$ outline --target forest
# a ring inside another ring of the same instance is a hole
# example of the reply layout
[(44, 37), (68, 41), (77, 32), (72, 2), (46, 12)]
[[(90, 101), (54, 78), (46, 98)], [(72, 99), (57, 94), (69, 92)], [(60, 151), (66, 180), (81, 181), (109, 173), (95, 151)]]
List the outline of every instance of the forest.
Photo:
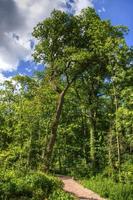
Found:
[(55, 175), (68, 175), (73, 177), (79, 181), (88, 188), (98, 193), (106, 199), (115, 200), (133, 200), (133, 88), (133, 48), (126, 45), (125, 35), (128, 34), (128, 28), (124, 26), (113, 26), (109, 20), (101, 20), (93, 8), (82, 9), (80, 15), (71, 15), (62, 11), (54, 10), (48, 18), (37, 24), (32, 33), (37, 42), (34, 50), (33, 57), (35, 62), (44, 65), (44, 71), (35, 71), (34, 76), (18, 75), (0, 84), (0, 200), (70, 200), (75, 198), (64, 192), (62, 183)]

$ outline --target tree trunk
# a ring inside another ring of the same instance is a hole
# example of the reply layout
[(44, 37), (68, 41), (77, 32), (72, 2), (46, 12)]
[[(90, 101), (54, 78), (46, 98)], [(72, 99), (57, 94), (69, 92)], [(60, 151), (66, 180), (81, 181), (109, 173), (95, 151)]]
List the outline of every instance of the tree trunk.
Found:
[[(72, 80), (69, 82), (68, 83), (65, 88), (59, 95), (59, 97), (56, 111), (51, 127), (51, 135), (48, 145), (46, 152), (45, 161), (45, 171), (49, 171), (50, 166), (51, 162), (51, 159), (55, 143), (56, 142), (57, 132), (58, 127), (60, 118), (61, 117), (61, 113), (63, 108), (64, 101), (64, 97), (67, 91), (71, 85), (74, 81), (75, 79), (76, 81), (76, 76), (74, 76)], [(58, 92), (57, 89), (56, 91)]]
[(91, 122), (90, 125), (90, 156), (92, 167), (95, 168), (95, 134), (93, 122)]
[(90, 143), (89, 141), (90, 145), (90, 158), (92, 169), (95, 170), (95, 119), (94, 114), (92, 110), (90, 110), (89, 113), (89, 125), (90, 139)]
[(51, 130), (51, 135), (48, 145), (46, 154), (45, 159), (45, 163), (46, 171), (50, 170), (49, 169), (52, 155), (55, 142), (56, 142), (57, 130), (59, 123), (60, 118), (63, 106), (64, 101), (65, 89), (59, 96), (58, 104), (57, 107), (55, 116), (52, 123)]
[(88, 165), (90, 160), (89, 159), (89, 148), (88, 140), (89, 136), (88, 129), (87, 125), (88, 127), (87, 122), (86, 115), (84, 118), (82, 115), (82, 128), (85, 140), (84, 146), (85, 158), (86, 164)]
[(109, 170), (109, 176), (111, 176), (112, 177), (114, 169), (113, 164), (113, 137), (112, 133), (111, 126), (110, 124), (109, 135), (109, 140), (108, 153), (108, 163), (111, 170), (110, 172)]
[(117, 149), (117, 156), (118, 168), (119, 174), (120, 176), (120, 171), (121, 159), (120, 144), (120, 137), (118, 127), (118, 123), (117, 125), (118, 121), (117, 113), (118, 111), (118, 100), (116, 92), (116, 89), (114, 85), (113, 86), (114, 92), (114, 96), (115, 110), (115, 129), (116, 135)]

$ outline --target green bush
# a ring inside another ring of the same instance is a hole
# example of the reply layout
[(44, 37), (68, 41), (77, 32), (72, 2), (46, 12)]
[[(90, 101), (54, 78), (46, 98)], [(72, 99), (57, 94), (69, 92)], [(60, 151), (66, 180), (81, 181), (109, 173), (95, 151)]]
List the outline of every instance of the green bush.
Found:
[(68, 194), (61, 190), (56, 190), (49, 196), (48, 200), (74, 200), (75, 199), (72, 195)]
[(129, 183), (133, 184), (133, 162), (128, 161), (126, 162), (123, 164), (122, 163), (121, 169), (120, 178), (121, 180), (120, 181), (125, 183)]
[(49, 175), (47, 175), (41, 172), (29, 172), (28, 174), (20, 173), (12, 171), (9, 171), (4, 174), (6, 175), (1, 176), (0, 187), (0, 199), (3, 200), (19, 200), (17, 199), (26, 200), (44, 200), (44, 199), (49, 197), (53, 192), (62, 188), (62, 183), (58, 179), (53, 177)]
[(132, 200), (133, 198), (133, 185), (132, 185), (128, 183), (124, 184), (125, 183), (118, 183), (114, 182), (111, 178), (104, 178), (101, 176), (97, 176), (87, 180), (83, 180), (82, 182), (84, 185), (86, 187), (101, 195), (102, 197), (109, 198), (111, 200)]

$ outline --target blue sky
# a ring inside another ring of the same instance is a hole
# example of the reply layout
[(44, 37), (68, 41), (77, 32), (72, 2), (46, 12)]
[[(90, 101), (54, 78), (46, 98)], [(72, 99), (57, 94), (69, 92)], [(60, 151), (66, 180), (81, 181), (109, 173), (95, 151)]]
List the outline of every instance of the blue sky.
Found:
[(102, 19), (107, 19), (111, 20), (112, 24), (115, 25), (123, 25), (128, 26), (129, 30), (130, 30), (128, 36), (126, 38), (127, 43), (130, 47), (131, 46), (133, 45), (133, 0), (95, 0), (94, 6), (97, 11), (103, 7), (105, 10), (105, 12), (103, 12), (99, 13)]
[[(23, 74), (32, 75), (35, 70), (42, 70), (44, 66), (36, 65), (33, 61), (31, 56), (33, 48), (34, 43), (31, 34), (33, 27), (41, 20), (47, 17), (54, 8), (58, 9), (62, 9), (66, 10), (72, 8), (72, 11), (75, 11), (76, 14), (78, 14), (82, 8), (90, 6), (95, 8), (97, 13), (99, 14), (102, 19), (110, 20), (113, 25), (124, 25), (129, 27), (129, 33), (126, 37), (127, 44), (132, 47), (133, 43), (133, 14), (132, 10), (133, 6), (133, 0), (50, 0), (52, 1), (46, 0), (33, 0), (35, 1), (29, 0), (0, 0), (0, 28), (1, 26), (0, 38), (2, 42), (0, 45), (0, 81), (2, 81), (9, 77), (11, 77), (17, 74)], [(6, 16), (8, 12), (8, 17)]]

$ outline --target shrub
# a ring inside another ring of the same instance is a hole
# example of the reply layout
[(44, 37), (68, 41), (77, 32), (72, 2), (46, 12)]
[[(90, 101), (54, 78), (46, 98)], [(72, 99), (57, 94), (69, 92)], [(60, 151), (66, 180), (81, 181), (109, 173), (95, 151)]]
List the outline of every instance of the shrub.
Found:
[(120, 176), (121, 182), (128, 183), (126, 182), (133, 184), (133, 162), (128, 161), (124, 163), (121, 167), (121, 171)]
[(72, 195), (68, 194), (61, 190), (56, 190), (49, 196), (48, 200), (74, 200), (75, 199)]
[(26, 200), (44, 200), (44, 199), (49, 197), (53, 192), (62, 188), (62, 183), (58, 179), (53, 177), (49, 175), (47, 175), (41, 172), (29, 172), (28, 174), (18, 173), (13, 171), (9, 171), (3, 176), (1, 176), (0, 189), (0, 199), (3, 200), (7, 200), (5, 199), (12, 200), (19, 200), (17, 199)]
[(118, 183), (114, 182), (111, 178), (104, 178), (101, 176), (97, 176), (88, 180), (84, 180), (81, 182), (85, 185), (84, 186), (92, 190), (97, 193), (99, 193), (102, 197), (109, 198), (111, 200), (132, 200), (133, 198), (133, 185), (132, 185), (128, 183), (126, 184), (122, 183)]

